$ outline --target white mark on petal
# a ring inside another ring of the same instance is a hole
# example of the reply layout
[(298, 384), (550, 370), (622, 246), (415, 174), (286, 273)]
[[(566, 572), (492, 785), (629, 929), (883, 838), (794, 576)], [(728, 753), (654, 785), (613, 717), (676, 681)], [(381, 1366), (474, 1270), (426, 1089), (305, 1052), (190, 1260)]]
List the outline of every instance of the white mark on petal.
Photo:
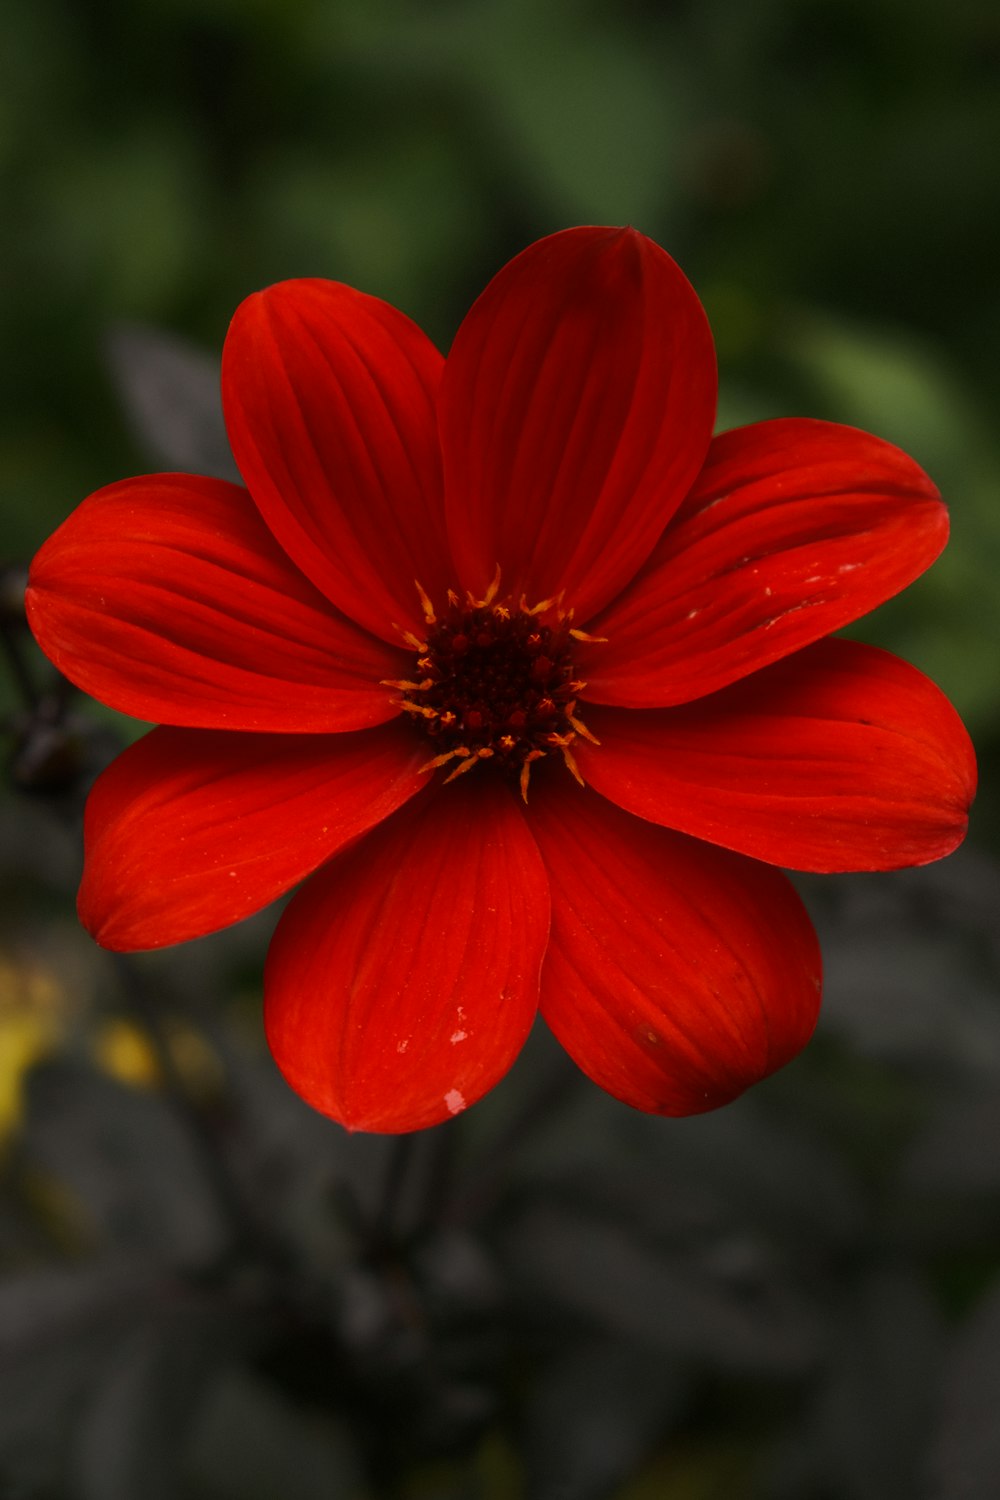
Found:
[(397, 1052), (401, 1054), (405, 1053), (409, 1045), (410, 1039), (409, 1037), (400, 1040), (397, 1044)]
[(458, 1028), (450, 1037), (451, 1044), (456, 1044), (466, 1039), (469, 1034), (464, 1030)]
[(454, 1089), (444, 1096), (444, 1102), (450, 1113), (454, 1116), (466, 1108), (466, 1102), (461, 1092), (456, 1089)]

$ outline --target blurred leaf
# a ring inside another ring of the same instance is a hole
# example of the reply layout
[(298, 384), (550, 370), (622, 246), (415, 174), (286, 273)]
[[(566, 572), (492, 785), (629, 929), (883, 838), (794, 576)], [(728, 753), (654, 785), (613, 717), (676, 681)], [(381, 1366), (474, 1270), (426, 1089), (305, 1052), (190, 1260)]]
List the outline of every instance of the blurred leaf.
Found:
[(181, 1493), (181, 1470), (189, 1427), (203, 1403), (206, 1384), (217, 1366), (228, 1359), (242, 1335), (232, 1316), (215, 1305), (182, 1296), (166, 1299), (123, 1338), (90, 1388), (79, 1415), (68, 1467), (72, 1493), (81, 1500), (173, 1500)]
[(553, 228), (565, 219), (571, 222), (632, 223), (648, 229), (662, 222), (677, 191), (677, 142), (681, 138), (689, 105), (685, 74), (663, 55), (654, 68), (636, 40), (617, 27), (600, 26), (592, 16), (581, 15), (576, 24), (568, 27), (555, 11), (535, 5), (520, 5), (512, 25), (509, 10), (496, 10), (497, 26), (481, 66), (506, 125), (511, 164), (520, 168)]
[(339, 1424), (322, 1415), (299, 1412), (266, 1382), (234, 1368), (217, 1381), (196, 1425), (186, 1462), (192, 1480), (215, 1500), (329, 1500), (362, 1496), (359, 1461), (349, 1436)]
[(812, 1247), (852, 1244), (864, 1230), (863, 1206), (856, 1185), (828, 1143), (799, 1131), (789, 1131), (783, 1118), (770, 1118), (765, 1109), (769, 1084), (723, 1110), (667, 1123), (630, 1111), (592, 1088), (579, 1090), (571, 1105), (531, 1136), (516, 1181), (522, 1193), (549, 1201), (556, 1199), (636, 1227), (640, 1235), (707, 1249), (750, 1240), (762, 1247), (765, 1263), (809, 1254)]
[(527, 1497), (531, 1500), (599, 1500), (631, 1475), (675, 1420), (688, 1387), (685, 1378), (657, 1351), (613, 1340), (600, 1340), (568, 1346), (542, 1370), (532, 1384), (525, 1406), (523, 1442)]
[(34, 175), (34, 197), (40, 217), (33, 245), (42, 273), (79, 296), (116, 308), (161, 309), (185, 285), (202, 231), (199, 214), (203, 204), (200, 154), (190, 121), (182, 113), (132, 106), (129, 129), (72, 131), (62, 139), (59, 153), (42, 153)]
[(653, 60), (632, 29), (608, 22), (584, 0), (573, 0), (555, 9), (526, 0), (485, 0), (475, 6), (428, 6), (419, 10), (397, 4), (359, 6), (347, 20), (337, 11), (338, 39), (347, 31), (358, 54), (371, 65), (430, 83), (444, 79), (474, 101), (473, 130), (484, 112), (521, 198), (526, 190), (538, 205), (537, 216), (552, 230), (569, 222), (636, 223), (651, 229), (677, 194), (676, 146), (690, 104), (686, 75), (667, 51)]
[(113, 1356), (116, 1343), (153, 1294), (154, 1283), (148, 1272), (128, 1261), (111, 1261), (90, 1267), (25, 1271), (8, 1275), (0, 1286), (0, 1452), (8, 1474), (24, 1487), (14, 1492), (32, 1496), (49, 1483), (62, 1493), (62, 1467), (80, 1401)]
[(841, 1030), (862, 1053), (928, 1069), (942, 1079), (968, 1076), (994, 1080), (1000, 1075), (1000, 1014), (995, 912), (1000, 901), (1000, 868), (987, 856), (967, 845), (946, 861), (923, 869), (872, 876), (855, 875), (824, 891), (812, 882), (817, 898), (812, 904), (824, 952), (826, 976), (822, 1029)]
[(119, 325), (107, 335), (107, 356), (123, 403), (139, 442), (157, 463), (173, 470), (206, 475), (241, 482), (227, 440), (221, 405), (218, 361), (173, 335), (136, 325)]
[(534, 1300), (551, 1301), (596, 1327), (641, 1346), (722, 1369), (773, 1373), (802, 1369), (816, 1358), (821, 1332), (820, 1320), (802, 1296), (774, 1284), (747, 1296), (727, 1285), (695, 1260), (655, 1250), (616, 1225), (540, 1206), (526, 1213), (509, 1232), (510, 1263)]
[(971, 1092), (966, 1091), (945, 1101), (928, 1124), (912, 1142), (902, 1168), (902, 1179), (911, 1189), (948, 1198), (985, 1197), (996, 1221), (1000, 1223), (1000, 1149), (984, 1149), (984, 1143), (1000, 1143), (1000, 1092), (993, 1088)]
[(937, 679), (973, 724), (997, 726), (996, 643), (1000, 636), (1000, 601), (993, 583), (1000, 567), (1000, 528), (997, 524), (996, 496), (1000, 485), (1000, 456), (994, 431), (980, 408), (980, 400), (951, 369), (944, 353), (903, 331), (875, 328), (814, 311), (799, 310), (776, 342), (793, 372), (813, 383), (825, 415), (876, 433), (908, 451), (930, 472), (949, 506), (953, 525), (949, 546), (926, 578), (860, 627), (865, 637), (898, 651)]
[(1000, 1422), (997, 1409), (1000, 1402), (1000, 1287), (995, 1287), (975, 1309), (958, 1336), (945, 1362), (939, 1426), (934, 1444), (931, 1469), (932, 1491), (937, 1500), (995, 1500), (1000, 1484)]
[(873, 431), (909, 451), (932, 472), (954, 472), (981, 443), (983, 435), (966, 392), (940, 352), (905, 331), (875, 327), (812, 309), (795, 309), (777, 342), (790, 365), (812, 380), (841, 420)]
[(170, 1264), (193, 1266), (209, 1264), (221, 1254), (229, 1237), (189, 1133), (161, 1096), (131, 1089), (69, 1060), (49, 1061), (36, 1068), (27, 1083), (23, 1152), (28, 1163), (50, 1175), (76, 1198), (84, 1217), (106, 1241), (124, 1250), (150, 1255)]
[(269, 1057), (231, 1046), (225, 1060), (235, 1108), (230, 1134), (232, 1168), (250, 1202), (267, 1203), (270, 1221), (279, 1225), (313, 1273), (327, 1282), (336, 1279), (349, 1256), (356, 1252), (358, 1231), (371, 1221), (386, 1179), (387, 1161), (394, 1143), (388, 1138), (364, 1134), (353, 1136), (307, 1106), (288, 1086)]
[(933, 1407), (933, 1385), (943, 1343), (943, 1325), (924, 1284), (907, 1269), (869, 1273), (855, 1302), (837, 1307), (837, 1337), (815, 1413), (817, 1470), (813, 1479), (818, 1489), (846, 1500), (908, 1500), (922, 1491), (928, 1427)]

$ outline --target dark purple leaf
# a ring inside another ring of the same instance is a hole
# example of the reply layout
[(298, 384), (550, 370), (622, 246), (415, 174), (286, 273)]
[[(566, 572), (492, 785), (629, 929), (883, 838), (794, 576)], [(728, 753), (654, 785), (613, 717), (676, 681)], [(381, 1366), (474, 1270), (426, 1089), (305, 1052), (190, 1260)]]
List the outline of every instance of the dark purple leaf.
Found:
[(213, 358), (175, 336), (140, 325), (119, 325), (110, 332), (107, 341), (108, 362), (137, 439), (159, 466), (178, 471), (204, 474), (240, 482), (225, 432), (219, 388), (219, 364)]
[(724, 1370), (774, 1372), (802, 1370), (816, 1358), (821, 1333), (820, 1320), (803, 1295), (772, 1281), (747, 1292), (733, 1286), (728, 1276), (681, 1254), (667, 1253), (642, 1242), (619, 1225), (564, 1212), (555, 1206), (531, 1209), (516, 1223), (509, 1236), (510, 1267), (536, 1305), (553, 1304), (579, 1317), (583, 1323), (644, 1347)]
[(44, 1172), (80, 1204), (83, 1224), (122, 1251), (151, 1256), (162, 1263), (192, 1267), (212, 1263), (225, 1249), (229, 1232), (188, 1129), (164, 1096), (123, 1086), (107, 1076), (67, 1060), (56, 1060), (38, 1066), (27, 1081), (23, 1152), (33, 1168)]
[(601, 1339), (569, 1346), (541, 1370), (527, 1397), (522, 1439), (528, 1494), (535, 1500), (595, 1500), (616, 1491), (617, 1486), (631, 1476), (676, 1419), (688, 1385), (682, 1373), (658, 1352), (621, 1341)]
[(933, 1447), (931, 1492), (936, 1500), (995, 1500), (1000, 1491), (1000, 1286), (995, 1286), (973, 1312), (956, 1339), (945, 1365), (941, 1397), (940, 1421)]

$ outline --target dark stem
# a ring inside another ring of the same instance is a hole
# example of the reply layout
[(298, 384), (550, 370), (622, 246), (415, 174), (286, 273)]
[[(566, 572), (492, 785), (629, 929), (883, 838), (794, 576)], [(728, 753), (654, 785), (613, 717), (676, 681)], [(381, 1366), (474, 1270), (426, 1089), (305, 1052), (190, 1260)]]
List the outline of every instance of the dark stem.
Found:
[(528, 1097), (524, 1106), (478, 1159), (474, 1181), (464, 1190), (455, 1194), (451, 1207), (452, 1219), (466, 1224), (479, 1219), (491, 1209), (501, 1194), (510, 1161), (524, 1139), (531, 1139), (538, 1131), (540, 1125), (578, 1086), (582, 1074), (563, 1056), (556, 1063)]
[(401, 1236), (401, 1200), (405, 1185), (417, 1156), (420, 1137), (415, 1133), (395, 1136), (390, 1147), (380, 1200), (372, 1220), (369, 1237), (372, 1250), (377, 1252), (394, 1243)]
[(22, 652), (15, 625), (4, 619), (0, 632), (3, 642), (3, 647), (11, 674), (26, 708), (33, 714), (39, 709), (40, 697)]
[(205, 1176), (229, 1229), (234, 1259), (253, 1258), (276, 1271), (288, 1271), (292, 1258), (285, 1244), (251, 1209), (242, 1190), (229, 1171), (205, 1119), (191, 1097), (185, 1080), (173, 1056), (158, 1007), (153, 1003), (135, 965), (127, 955), (115, 954), (115, 959), (124, 994), (153, 1049), (166, 1087), (169, 1103), (191, 1139)]

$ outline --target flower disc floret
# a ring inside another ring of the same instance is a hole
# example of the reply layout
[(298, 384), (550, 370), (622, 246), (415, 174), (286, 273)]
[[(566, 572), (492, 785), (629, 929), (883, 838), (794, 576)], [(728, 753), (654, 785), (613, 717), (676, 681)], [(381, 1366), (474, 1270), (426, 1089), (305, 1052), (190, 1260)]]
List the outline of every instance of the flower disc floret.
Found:
[(595, 639), (572, 627), (572, 615), (551, 599), (530, 606), (526, 599), (499, 599), (499, 575), (483, 598), (448, 590), (446, 607), (439, 613), (421, 588), (426, 629), (423, 641), (407, 633), (407, 642), (417, 651), (414, 678), (386, 683), (402, 692), (399, 705), (426, 733), (437, 751), (423, 769), (448, 768), (447, 782), (483, 763), (516, 778), (526, 801), (532, 763), (556, 753), (577, 781), (583, 782), (571, 747), (578, 736), (599, 743), (576, 714), (577, 697), (587, 684), (575, 674), (573, 642)]

